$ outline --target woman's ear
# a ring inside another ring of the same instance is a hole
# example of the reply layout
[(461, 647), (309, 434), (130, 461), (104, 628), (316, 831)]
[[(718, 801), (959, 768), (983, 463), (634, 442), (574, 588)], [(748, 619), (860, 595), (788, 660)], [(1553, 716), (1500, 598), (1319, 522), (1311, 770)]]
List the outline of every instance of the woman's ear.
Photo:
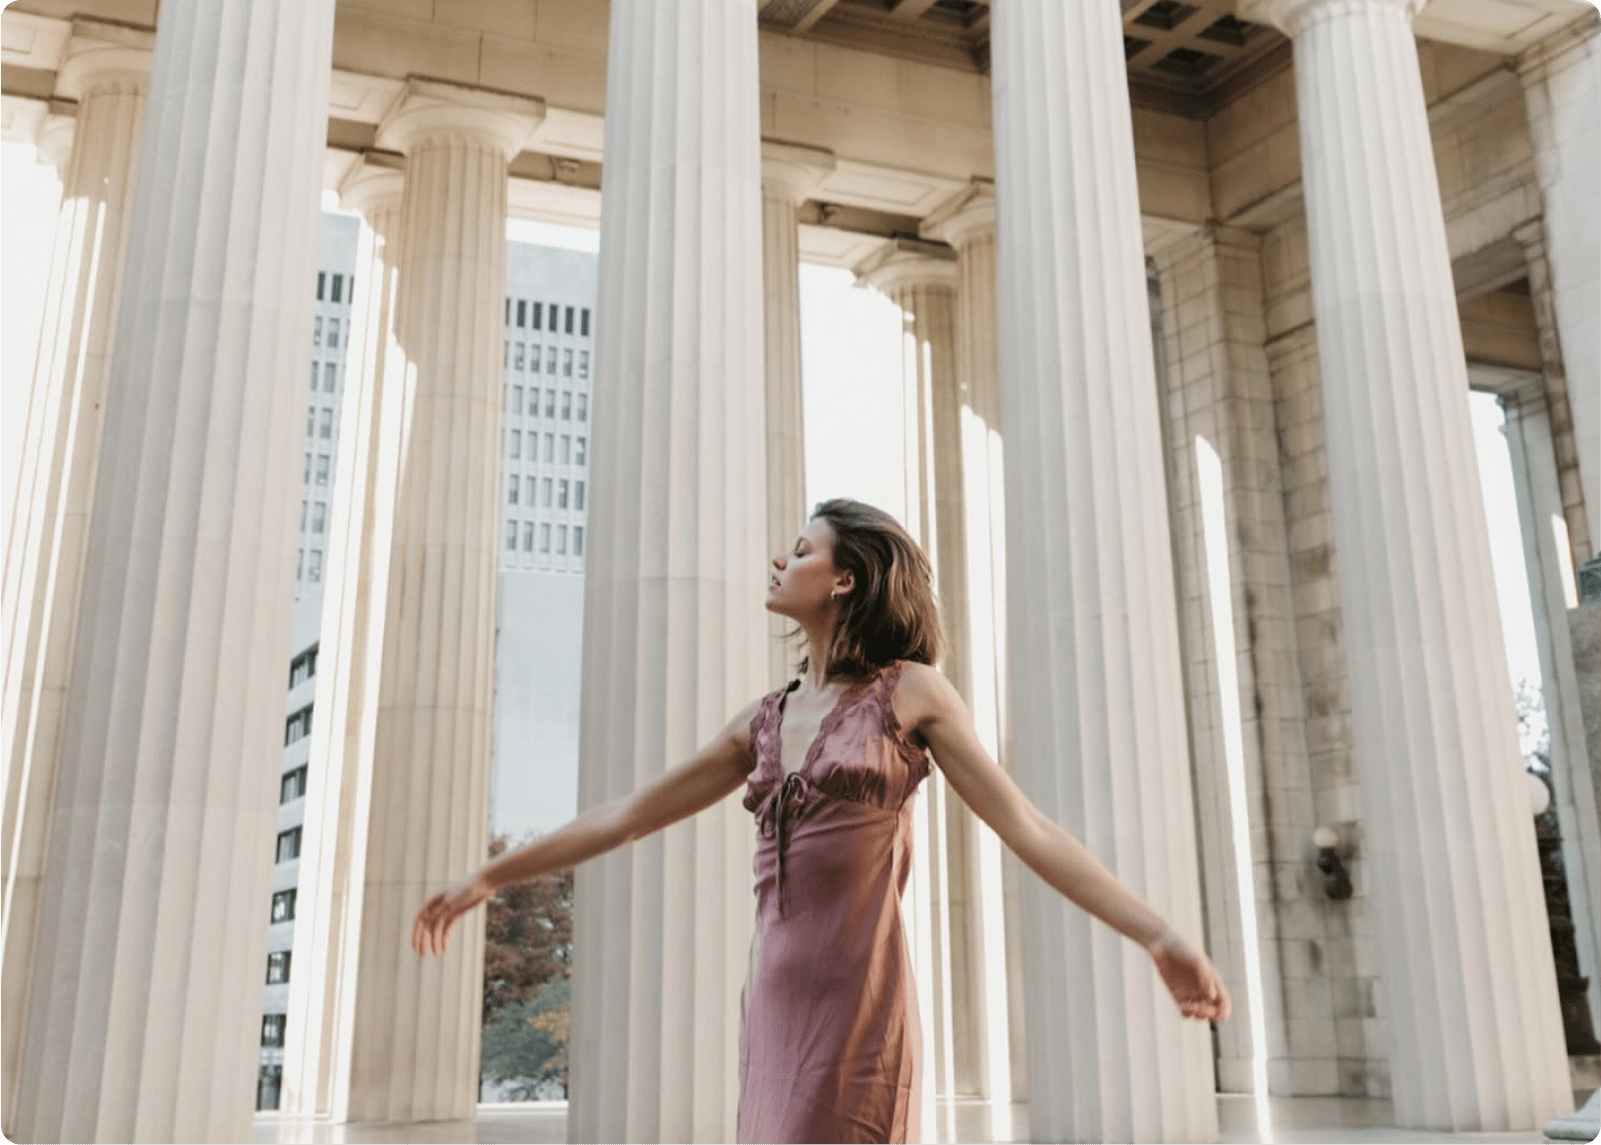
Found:
[(847, 571), (836, 583), (835, 590), (838, 595), (842, 596), (847, 594), (853, 590), (854, 586), (854, 575)]

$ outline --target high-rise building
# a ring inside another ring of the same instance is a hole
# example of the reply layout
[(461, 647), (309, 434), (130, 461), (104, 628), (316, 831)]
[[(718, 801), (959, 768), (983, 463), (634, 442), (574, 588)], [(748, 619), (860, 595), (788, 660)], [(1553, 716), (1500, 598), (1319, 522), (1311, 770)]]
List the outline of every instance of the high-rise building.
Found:
[[(507, 257), (503, 464), (504, 534), (501, 556), (491, 831), (519, 836), (561, 825), (576, 814), (579, 695), (597, 261), (594, 255), (510, 242)], [(317, 663), (322, 595), (351, 319), (359, 222), (351, 216), (324, 213), (316, 287), (294, 614), (265, 975), (257, 1109), (276, 1109), (279, 1100)]]

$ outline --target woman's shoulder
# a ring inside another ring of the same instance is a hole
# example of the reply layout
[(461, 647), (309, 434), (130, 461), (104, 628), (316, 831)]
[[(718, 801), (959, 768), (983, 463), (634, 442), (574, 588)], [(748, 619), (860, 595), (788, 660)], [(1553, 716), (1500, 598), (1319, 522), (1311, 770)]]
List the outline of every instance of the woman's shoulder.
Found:
[(960, 698), (950, 683), (939, 670), (931, 665), (916, 661), (896, 661), (893, 673), (893, 688), (889, 689), (891, 702), (901, 725), (909, 733), (920, 733), (929, 722), (949, 712), (954, 703), (960, 705)]

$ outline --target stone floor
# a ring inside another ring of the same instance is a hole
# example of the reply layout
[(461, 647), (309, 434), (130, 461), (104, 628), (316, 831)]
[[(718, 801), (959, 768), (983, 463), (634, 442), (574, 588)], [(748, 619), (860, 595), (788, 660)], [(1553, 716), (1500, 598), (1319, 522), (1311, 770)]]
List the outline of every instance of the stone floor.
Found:
[[(1423, 1142), (1492, 1143), (1543, 1143), (1541, 1133), (1440, 1133), (1396, 1129), (1389, 1101), (1347, 1098), (1307, 1098), (1273, 1099), (1269, 1104), (1270, 1131), (1259, 1131), (1254, 1103), (1249, 1097), (1219, 1097), (1220, 1140), (1227, 1145), (1255, 1143), (1290, 1145), (1329, 1143), (1398, 1145)], [(254, 1145), (389, 1145), (393, 1143), (566, 1143), (566, 1105), (561, 1102), (481, 1106), (473, 1121), (378, 1125), (318, 1125), (265, 1114), (258, 1116), (253, 1137)], [(989, 1107), (984, 1103), (958, 1101), (940, 1111), (930, 1141), (988, 1143), (1029, 1141), (1025, 1106), (1013, 1108), (1011, 1132), (997, 1135), (991, 1131)]]

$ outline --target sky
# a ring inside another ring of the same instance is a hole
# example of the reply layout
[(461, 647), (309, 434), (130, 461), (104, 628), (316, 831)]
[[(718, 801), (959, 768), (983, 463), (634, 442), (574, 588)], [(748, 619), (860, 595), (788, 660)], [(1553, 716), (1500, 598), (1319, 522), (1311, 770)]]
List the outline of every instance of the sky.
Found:
[[(802, 264), (801, 291), (807, 506), (833, 496), (850, 496), (895, 511), (901, 501), (902, 446), (897, 436), (884, 434), (884, 426), (899, 426), (900, 326), (894, 306), (876, 292), (856, 286), (845, 269)], [(32, 367), (49, 264), (51, 235), (59, 187), (49, 166), (34, 163), (32, 146), (6, 142), (0, 152), (0, 364), (4, 376), (0, 399), (0, 477), (3, 481), (3, 531), (9, 536)], [(1500, 410), (1493, 399), (1475, 394), (1472, 408), (1511, 674), (1540, 677), (1509, 460), (1500, 428)], [(508, 238), (549, 246), (596, 251), (598, 231), (516, 220), (508, 226)]]

